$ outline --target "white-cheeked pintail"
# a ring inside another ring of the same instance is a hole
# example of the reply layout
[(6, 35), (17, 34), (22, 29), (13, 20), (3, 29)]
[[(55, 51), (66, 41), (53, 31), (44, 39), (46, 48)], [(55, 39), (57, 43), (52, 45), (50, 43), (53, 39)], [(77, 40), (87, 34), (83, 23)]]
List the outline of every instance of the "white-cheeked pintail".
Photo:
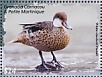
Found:
[(23, 25), (23, 30), (19, 35), (14, 41), (13, 43), (19, 42), (27, 45), (32, 46), (39, 50), (39, 52), (42, 62), (42, 64), (41, 65), (45, 68), (43, 69), (48, 69), (47, 65), (43, 58), (42, 53), (42, 51), (48, 52), (52, 52), (51, 53), (53, 57), (53, 60), (50, 62), (55, 62), (59, 67), (60, 65), (56, 59), (56, 58), (53, 53), (53, 51), (61, 50), (61, 49), (65, 48), (68, 44), (70, 40), (70, 37), (68, 33), (68, 29), (71, 30), (72, 30), (72, 27), (69, 26), (67, 22), (67, 16), (65, 12), (58, 12), (54, 15), (53, 20), (54, 21), (49, 21), (37, 22), (33, 24), (21, 24), (19, 25)]

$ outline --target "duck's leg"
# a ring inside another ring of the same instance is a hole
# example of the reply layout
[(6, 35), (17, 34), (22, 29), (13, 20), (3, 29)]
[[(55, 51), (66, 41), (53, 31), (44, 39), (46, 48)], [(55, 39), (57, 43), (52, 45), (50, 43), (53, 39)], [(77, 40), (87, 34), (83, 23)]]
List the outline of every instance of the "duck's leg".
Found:
[(39, 51), (39, 54), (41, 58), (42, 64), (46, 63), (45, 62), (44, 59), (42, 55), (42, 53), (43, 52)]
[(50, 70), (47, 66), (42, 55), (42, 53), (43, 52), (39, 51), (39, 54), (41, 58), (42, 64), (36, 67), (37, 70), (41, 71), (45, 71)]
[(53, 52), (51, 50), (52, 57), (53, 55), (53, 60), (51, 61), (57, 62), (56, 58)]
[(52, 57), (53, 55), (53, 60), (51, 61), (56, 67), (60, 67), (63, 68), (63, 67), (57, 60), (53, 52), (51, 50)]
[(53, 70), (55, 71), (58, 70), (59, 71), (63, 69), (61, 68), (64, 68), (57, 60), (55, 56), (51, 50), (52, 57), (53, 55), (53, 60), (51, 62), (47, 62), (47, 66), (50, 66), (54, 68)]

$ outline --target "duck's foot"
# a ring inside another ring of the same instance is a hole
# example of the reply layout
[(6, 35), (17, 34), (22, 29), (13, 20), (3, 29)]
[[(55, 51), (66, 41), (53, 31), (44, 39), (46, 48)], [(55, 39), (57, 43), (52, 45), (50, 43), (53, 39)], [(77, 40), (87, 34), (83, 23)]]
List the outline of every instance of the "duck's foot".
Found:
[(36, 71), (40, 72), (44, 72), (57, 71), (61, 71), (63, 67), (58, 63), (51, 61), (52, 62), (47, 62), (43, 64), (39, 65), (36, 67), (35, 66), (36, 70)]
[(50, 67), (49, 69), (48, 66), (47, 67), (46, 63), (42, 64), (41, 64), (34, 68), (36, 68), (36, 71), (41, 72), (43, 72), (50, 71)]
[[(54, 68), (53, 72), (54, 71), (59, 71), (63, 69), (65, 67), (63, 66), (58, 62), (56, 60), (56, 62), (52, 60), (51, 62), (46, 62), (47, 66), (50, 66)], [(51, 67), (51, 69), (52, 69), (52, 68)]]

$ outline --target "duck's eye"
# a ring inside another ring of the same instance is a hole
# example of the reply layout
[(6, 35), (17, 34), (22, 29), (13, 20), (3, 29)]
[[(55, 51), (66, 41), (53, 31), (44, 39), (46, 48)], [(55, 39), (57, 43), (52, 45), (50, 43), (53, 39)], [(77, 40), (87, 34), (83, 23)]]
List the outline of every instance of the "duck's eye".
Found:
[(64, 20), (63, 17), (59, 17), (60, 20)]

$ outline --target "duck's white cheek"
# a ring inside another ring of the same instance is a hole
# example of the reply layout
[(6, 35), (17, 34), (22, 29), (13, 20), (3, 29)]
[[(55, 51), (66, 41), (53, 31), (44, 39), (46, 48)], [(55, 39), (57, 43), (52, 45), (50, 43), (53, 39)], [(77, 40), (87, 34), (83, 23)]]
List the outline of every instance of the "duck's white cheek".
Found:
[(53, 25), (56, 27), (62, 27), (64, 25), (62, 25), (60, 20), (61, 19), (55, 18), (53, 22)]

